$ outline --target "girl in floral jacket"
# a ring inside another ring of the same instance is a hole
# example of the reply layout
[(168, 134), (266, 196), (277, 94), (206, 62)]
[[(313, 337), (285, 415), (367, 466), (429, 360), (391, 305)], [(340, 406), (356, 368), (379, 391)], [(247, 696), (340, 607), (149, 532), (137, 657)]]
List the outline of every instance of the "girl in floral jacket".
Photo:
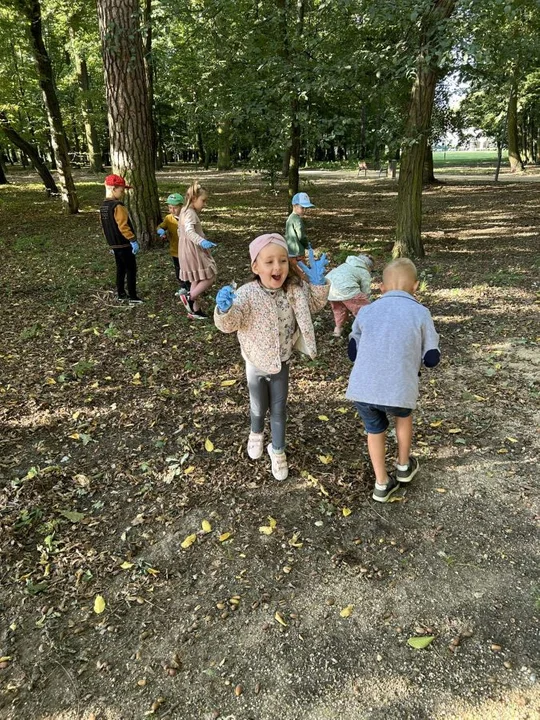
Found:
[(226, 333), (237, 332), (242, 354), (246, 364), (246, 371), (250, 400), (251, 430), (248, 440), (247, 449), (250, 458), (257, 459), (263, 455), (265, 416), (270, 409), (271, 443), (266, 447), (271, 459), (273, 476), (278, 480), (285, 480), (289, 474), (285, 449), (286, 408), (289, 380), (289, 364), (293, 349), (298, 349), (313, 358), (316, 354), (315, 335), (311, 315), (325, 306), (330, 288), (323, 275), (327, 262), (325, 254), (317, 261), (310, 247), (310, 267), (299, 263), (310, 284), (305, 282), (290, 270), (286, 240), (281, 235), (271, 233), (256, 238), (249, 247), (254, 280), (242, 286), (235, 292), (232, 286), (225, 286), (217, 293), (214, 320), (217, 328)]

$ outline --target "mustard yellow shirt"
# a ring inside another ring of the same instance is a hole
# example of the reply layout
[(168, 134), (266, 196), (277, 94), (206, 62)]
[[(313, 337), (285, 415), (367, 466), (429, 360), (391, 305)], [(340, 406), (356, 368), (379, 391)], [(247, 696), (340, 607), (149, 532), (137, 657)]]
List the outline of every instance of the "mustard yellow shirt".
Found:
[(170, 255), (174, 257), (178, 257), (178, 220), (173, 214), (167, 214), (162, 222), (157, 227), (166, 230), (169, 241), (169, 247)]

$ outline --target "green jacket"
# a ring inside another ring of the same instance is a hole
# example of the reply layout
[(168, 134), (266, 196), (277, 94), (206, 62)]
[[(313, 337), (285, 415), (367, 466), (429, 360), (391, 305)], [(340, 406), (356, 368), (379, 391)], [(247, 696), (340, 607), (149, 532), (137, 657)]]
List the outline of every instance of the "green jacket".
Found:
[(299, 215), (294, 212), (292, 212), (287, 219), (285, 233), (285, 237), (288, 247), (288, 253), (290, 257), (303, 256), (308, 247), (308, 241), (305, 230), (304, 221)]

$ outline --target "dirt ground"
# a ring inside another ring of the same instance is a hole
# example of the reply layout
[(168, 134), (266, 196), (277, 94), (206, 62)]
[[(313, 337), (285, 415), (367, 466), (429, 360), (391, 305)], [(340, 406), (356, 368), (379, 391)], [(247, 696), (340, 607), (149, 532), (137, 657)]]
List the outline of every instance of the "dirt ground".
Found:
[[(288, 428), (289, 480), (274, 482), (267, 458), (251, 462), (245, 453), (249, 405), (237, 338), (219, 333), (212, 323), (190, 323), (174, 294), (172, 263), (162, 247), (139, 256), (139, 288), (146, 304), (131, 308), (114, 302), (113, 265), (100, 233), (97, 214), (102, 188), (94, 177), (79, 176), (83, 212), (77, 217), (62, 216), (57, 200), (48, 200), (30, 174), (11, 173), (12, 186), (0, 187), (0, 229), (2, 304), (0, 319), (0, 719), (5, 720), (137, 720), (148, 717), (184, 720), (415, 720), (444, 718), (522, 720), (540, 717), (538, 681), (540, 586), (538, 575), (539, 280), (540, 186), (530, 182), (450, 181), (426, 190), (424, 200), (425, 259), (417, 263), (422, 281), (418, 297), (430, 308), (441, 337), (441, 366), (423, 374), (414, 445), (422, 469), (412, 484), (389, 505), (373, 504), (365, 434), (344, 394), (350, 368), (344, 340), (333, 338), (330, 309), (317, 316), (318, 359), (297, 358), (292, 369)], [(389, 257), (398, 189), (392, 180), (366, 180), (345, 173), (305, 175), (305, 187), (318, 207), (307, 220), (314, 247), (328, 252), (336, 263), (355, 251), (368, 250), (377, 256), (377, 274)], [(282, 229), (287, 212), (285, 189), (274, 195), (259, 175), (198, 173), (212, 193), (202, 220), (207, 235), (218, 243), (219, 285), (247, 278), (247, 243), (262, 231)], [(183, 189), (195, 171), (173, 167), (159, 174), (161, 194)], [(433, 637), (426, 649), (412, 648), (409, 638)]]

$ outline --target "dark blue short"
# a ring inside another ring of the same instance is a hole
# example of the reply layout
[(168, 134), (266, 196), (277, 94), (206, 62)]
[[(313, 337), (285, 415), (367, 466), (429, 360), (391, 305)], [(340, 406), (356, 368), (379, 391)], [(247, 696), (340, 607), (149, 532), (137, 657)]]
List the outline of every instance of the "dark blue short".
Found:
[(372, 434), (379, 434), (385, 432), (389, 426), (388, 416), (404, 418), (411, 415), (412, 409), (378, 405), (360, 402), (354, 402), (355, 406), (365, 426), (367, 433)]

